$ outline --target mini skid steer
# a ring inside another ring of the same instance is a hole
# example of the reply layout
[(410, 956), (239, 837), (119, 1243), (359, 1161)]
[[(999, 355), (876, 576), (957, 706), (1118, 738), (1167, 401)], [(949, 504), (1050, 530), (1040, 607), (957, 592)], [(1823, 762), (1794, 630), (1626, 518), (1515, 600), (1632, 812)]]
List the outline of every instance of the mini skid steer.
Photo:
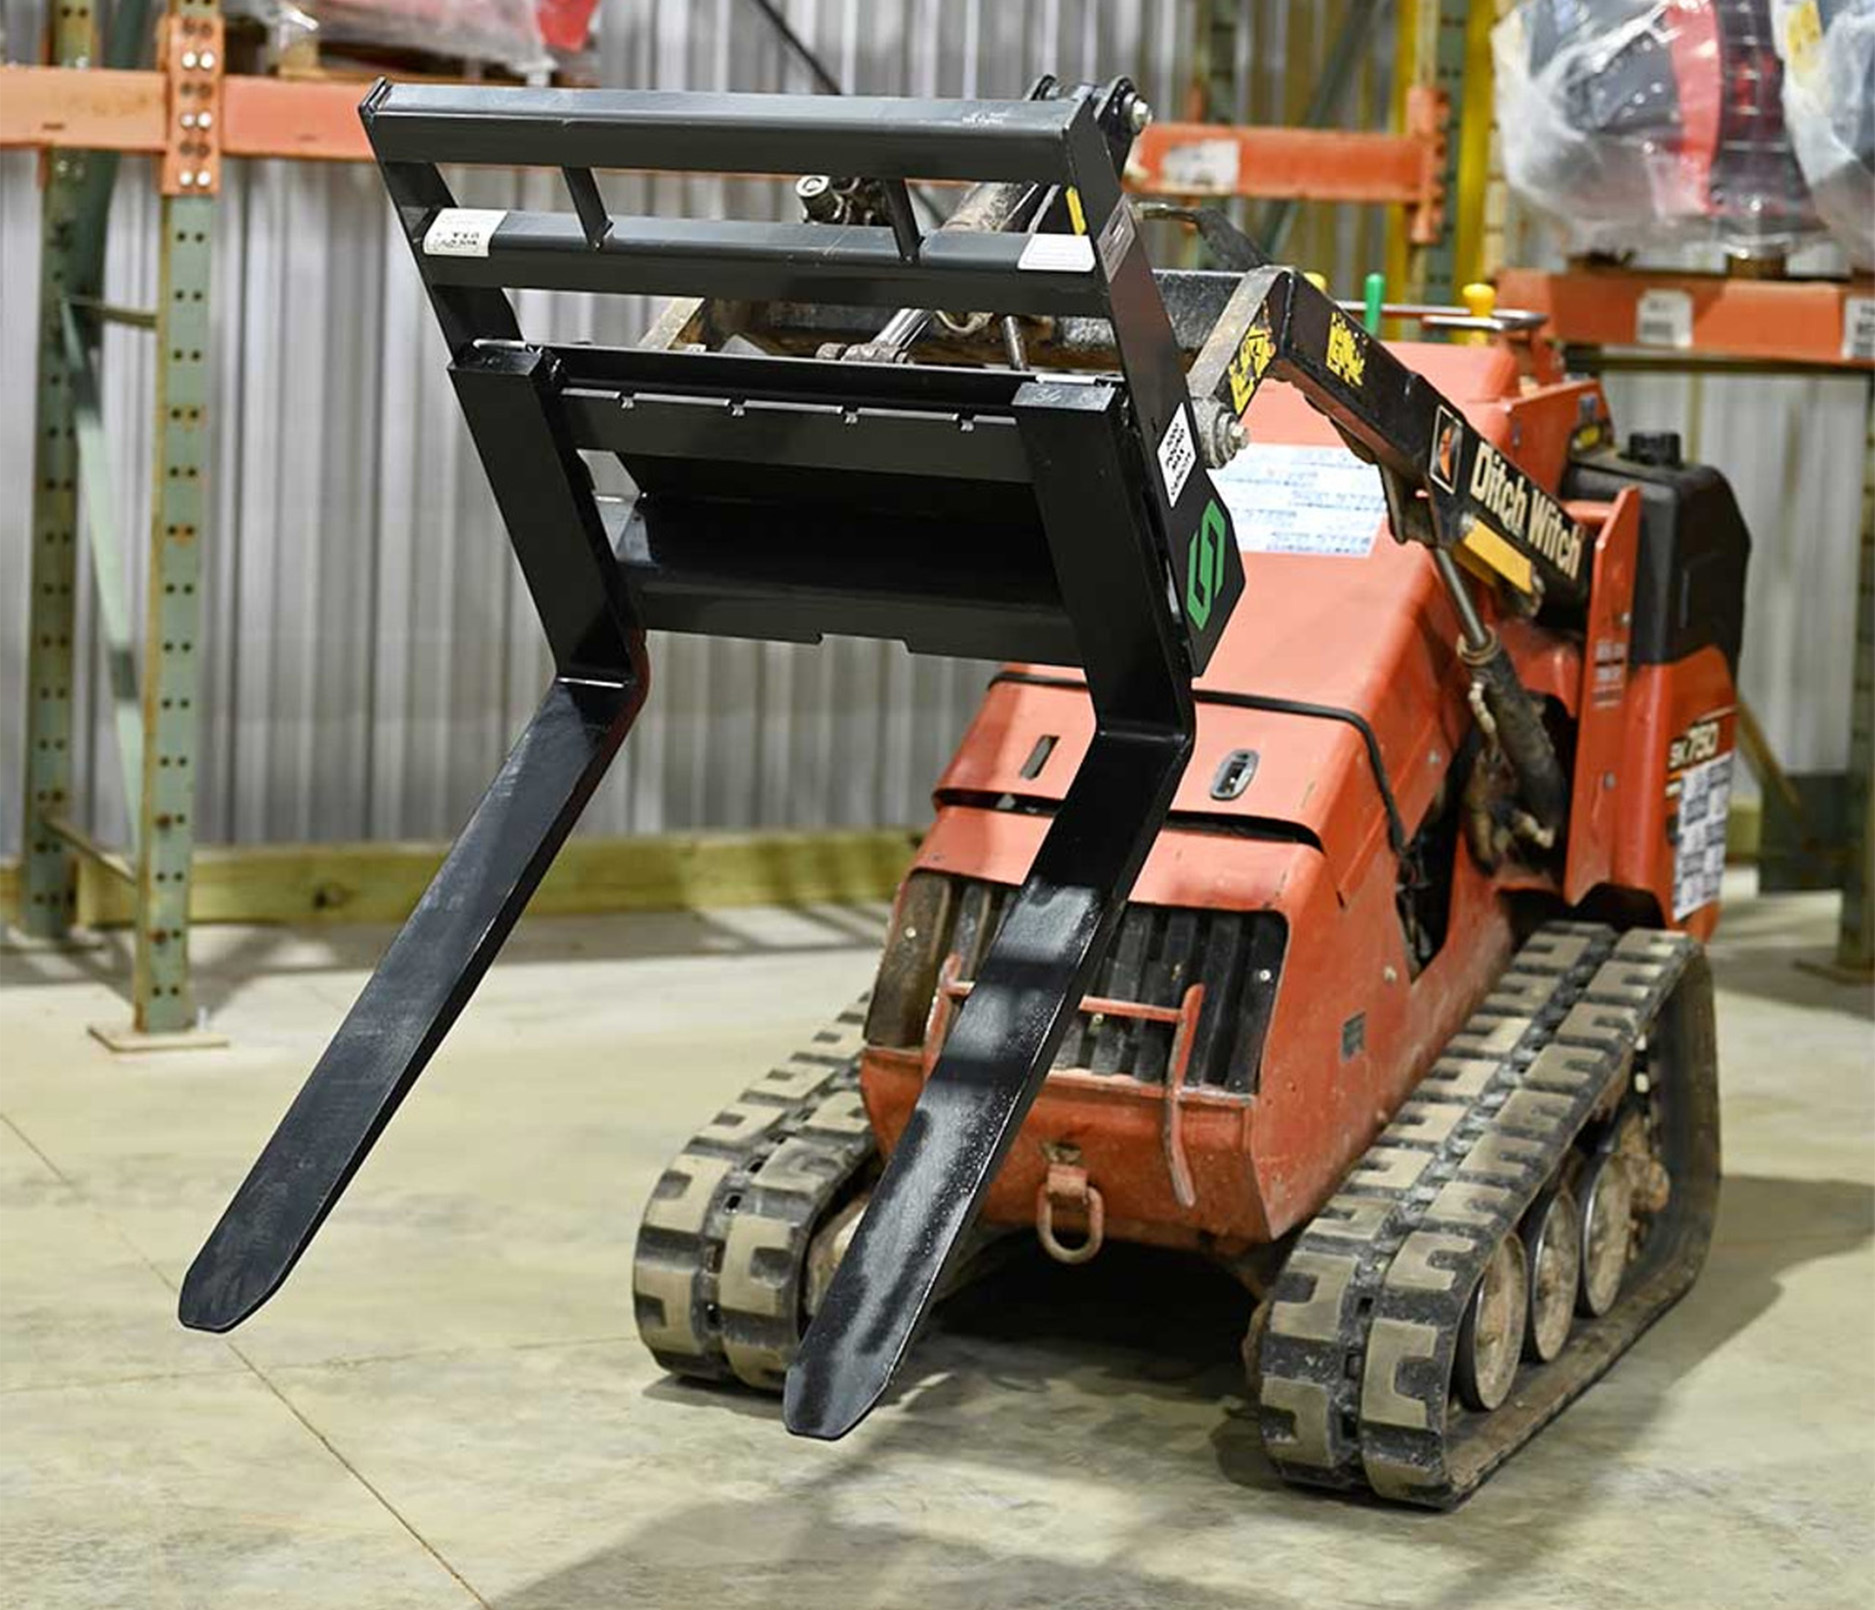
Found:
[[(633, 1278), (640, 1333), (670, 1371), (783, 1391), (789, 1430), (838, 1438), (881, 1399), (931, 1307), (987, 1238), (1027, 1231), (1069, 1263), (1117, 1238), (1206, 1254), (1248, 1287), (1245, 1357), (1269, 1455), (1286, 1478), (1434, 1506), (1454, 1504), (1594, 1380), (1694, 1281), (1710, 1237), (1720, 1170), (1711, 982), (1699, 942), (1716, 923), (1748, 538), (1725, 480), (1651, 436), (1618, 450), (1598, 386), (1570, 377), (1527, 320), (1401, 312), (1483, 344), (1387, 343), (1213, 215), (1194, 217), (1226, 269), (1154, 272), (1119, 178), (1145, 108), (1127, 81), (1067, 88), (1045, 78), (1020, 102), (377, 86), (361, 113), (449, 349), (455, 388), (555, 658), (543, 703), (186, 1276), (182, 1322), (227, 1331), (278, 1289), (459, 1013), (632, 725), (647, 690), (646, 629), (809, 642), (837, 632), (1006, 662), (944, 777), (869, 996), (710, 1121), (665, 1172), (644, 1215)], [(612, 216), (596, 168), (799, 175), (802, 222)], [(634, 349), (529, 342), (507, 295), (517, 288), (675, 297)], [(571, 204), (561, 213), (458, 208), (439, 164), (557, 167)], [(921, 221), (918, 181), (968, 183), (940, 226)], [(585, 457), (614, 456), (635, 495), (597, 496)]]

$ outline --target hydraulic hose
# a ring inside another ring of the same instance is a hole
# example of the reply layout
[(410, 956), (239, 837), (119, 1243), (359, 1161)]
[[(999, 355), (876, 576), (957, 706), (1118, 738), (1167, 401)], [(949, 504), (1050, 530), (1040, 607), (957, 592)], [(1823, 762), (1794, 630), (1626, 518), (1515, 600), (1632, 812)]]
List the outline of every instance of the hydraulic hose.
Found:
[(1561, 839), (1566, 824), (1571, 789), (1535, 701), (1521, 683), (1497, 634), (1484, 623), (1461, 573), (1448, 550), (1432, 550), (1437, 569), (1459, 615), (1461, 630), (1460, 656), (1472, 673), (1474, 684), (1495, 727), (1495, 740), (1516, 774), (1527, 811), (1553, 844)]

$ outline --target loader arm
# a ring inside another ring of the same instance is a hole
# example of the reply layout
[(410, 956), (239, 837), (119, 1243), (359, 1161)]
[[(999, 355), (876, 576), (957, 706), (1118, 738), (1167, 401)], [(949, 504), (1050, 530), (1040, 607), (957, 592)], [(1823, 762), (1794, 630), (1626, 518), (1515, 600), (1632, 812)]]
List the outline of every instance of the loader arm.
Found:
[(1395, 540), (1420, 542), (1432, 550), (1437, 571), (1461, 623), (1460, 651), (1490, 718), (1491, 735), (1516, 774), (1528, 815), (1528, 835), (1545, 851), (1563, 841), (1571, 788), (1538, 707), (1523, 687), (1496, 633), (1485, 623), (1454, 555), (1458, 553), (1529, 602), (1577, 609), (1588, 601), (1591, 543), (1587, 532), (1542, 487), (1471, 425), (1460, 409), (1367, 332), (1341, 307), (1292, 268), (1265, 267), (1244, 275), (1189, 372), (1190, 391), (1242, 415), (1261, 383), (1272, 378), (1294, 385), (1337, 429), (1352, 451), (1378, 467)]
[(1526, 598), (1574, 606), (1587, 601), (1589, 538), (1558, 501), (1482, 435), (1430, 381), (1407, 367), (1333, 300), (1292, 267), (1264, 267), (1245, 273), (1188, 372), (1192, 395), (1212, 397), (1241, 416), (1262, 382), (1273, 378), (1293, 385), (1336, 426), (1355, 453), (1375, 464), (1386, 481), (1395, 537), (1446, 550), (1460, 549)]

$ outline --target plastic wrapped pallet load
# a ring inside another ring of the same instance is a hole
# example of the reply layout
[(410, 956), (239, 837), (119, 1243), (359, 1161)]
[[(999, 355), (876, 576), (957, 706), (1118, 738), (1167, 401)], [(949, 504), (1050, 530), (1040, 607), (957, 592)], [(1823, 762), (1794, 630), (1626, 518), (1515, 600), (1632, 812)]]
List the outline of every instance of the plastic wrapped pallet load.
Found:
[(581, 56), (588, 46), (597, 0), (227, 0), (225, 15), (259, 21), (269, 38), (269, 63), (288, 61), (296, 52), (316, 44), (321, 54), (358, 52), (375, 61), (385, 53), (404, 53), (493, 66), (522, 79), (540, 81)]
[(1875, 0), (1773, 0), (1774, 37), (1784, 67), (1783, 98), (1786, 122), (1797, 161), (1809, 185), (1817, 213), (1854, 265), (1863, 270), (1875, 269)]
[(1782, 63), (1775, 42), (1770, 0), (1523, 0), (1494, 31), (1497, 107), (1507, 179), (1522, 197), (1563, 224), (1573, 250), (1623, 254), (1642, 248), (1716, 242), (1738, 257), (1777, 257), (1816, 234), (1820, 226), (1786, 126)]

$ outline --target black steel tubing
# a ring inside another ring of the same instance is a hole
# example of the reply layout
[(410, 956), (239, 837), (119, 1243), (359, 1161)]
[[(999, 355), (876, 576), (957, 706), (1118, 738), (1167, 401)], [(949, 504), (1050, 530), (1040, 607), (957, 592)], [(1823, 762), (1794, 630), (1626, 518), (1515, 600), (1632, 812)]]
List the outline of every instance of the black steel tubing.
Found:
[[(742, 404), (729, 430), (721, 402), (703, 398), (639, 396), (626, 408), (614, 392), (569, 393), (565, 406), (573, 439), (583, 448), (597, 448), (619, 454), (770, 465), (785, 462), (798, 469), (838, 474), (894, 474), (979, 483), (994, 482), (1025, 490), (1029, 483), (1028, 467), (1013, 420), (992, 416), (971, 420), (967, 430), (954, 421), (889, 410), (846, 410), (753, 400)], [(1012, 508), (1021, 508), (1019, 490)]]
[(1094, 116), (1087, 100), (978, 101), (883, 97), (458, 86), (379, 82), (360, 105), (360, 114), (380, 161), (784, 174), (834, 173), (876, 178), (986, 180), (1069, 180), (1066, 135), (1076, 119)]
[(1022, 267), (1026, 236), (941, 231), (925, 237), (916, 262), (903, 260), (890, 230), (878, 227), (759, 223), (750, 221), (617, 217), (596, 249), (574, 215), (513, 211), (495, 229), (484, 256), (423, 255), (424, 276), (433, 285), (812, 301), (877, 306), (989, 307), (1016, 313), (1106, 314), (1106, 291), (1090, 259), (1083, 270)]
[(643, 682), (613, 685), (555, 680), (458, 840), (184, 1277), (178, 1317), (188, 1328), (225, 1333), (261, 1307), (290, 1273), (468, 1001), (617, 751), (645, 695)]
[(1035, 470), (1036, 492), (1068, 616), (1074, 626), (1096, 718), (1096, 734), (1009, 910), (788, 1374), (783, 1415), (791, 1432), (837, 1439), (858, 1423), (886, 1391), (977, 1215), (981, 1202), (1047, 1075), (1056, 1051), (1120, 923), (1133, 882), (1165, 818), (1195, 740), (1190, 662), (1155, 554), (1139, 541), (1132, 425), (1117, 393), (1040, 381), (1024, 387), (1018, 411)]

